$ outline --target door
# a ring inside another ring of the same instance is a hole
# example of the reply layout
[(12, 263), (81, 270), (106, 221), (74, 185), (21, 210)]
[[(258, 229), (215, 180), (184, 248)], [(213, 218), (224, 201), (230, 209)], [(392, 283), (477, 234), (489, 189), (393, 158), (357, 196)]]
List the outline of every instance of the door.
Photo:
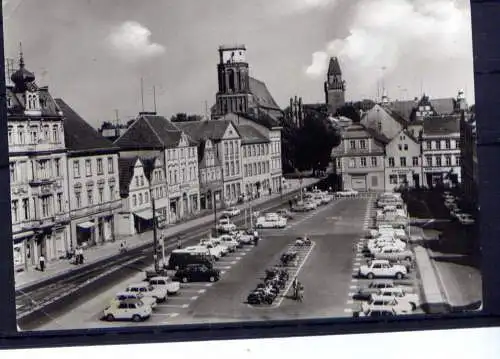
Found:
[(366, 176), (364, 175), (362, 176), (352, 176), (351, 181), (351, 187), (353, 190), (362, 191), (366, 191), (367, 186), (366, 181)]

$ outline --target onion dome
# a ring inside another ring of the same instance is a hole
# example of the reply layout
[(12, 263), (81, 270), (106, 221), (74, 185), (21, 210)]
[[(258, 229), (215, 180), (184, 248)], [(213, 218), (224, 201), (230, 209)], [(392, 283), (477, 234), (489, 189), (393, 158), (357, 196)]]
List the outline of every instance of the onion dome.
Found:
[(35, 74), (29, 71), (25, 67), (23, 54), (21, 49), (19, 63), (19, 69), (11, 75), (11, 79), (15, 85), (15, 88), (20, 91), (26, 91), (26, 85), (35, 81)]

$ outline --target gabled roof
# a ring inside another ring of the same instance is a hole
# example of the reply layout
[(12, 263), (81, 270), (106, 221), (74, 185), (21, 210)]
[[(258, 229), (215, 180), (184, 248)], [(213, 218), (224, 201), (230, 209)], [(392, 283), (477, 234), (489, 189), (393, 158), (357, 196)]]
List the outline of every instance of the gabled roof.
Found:
[(193, 140), (198, 142), (203, 141), (208, 138), (214, 141), (220, 141), (223, 137), (227, 129), (232, 123), (230, 120), (220, 119), (221, 120), (203, 121), (194, 121), (180, 122), (176, 125), (193, 139)]
[(339, 62), (337, 57), (331, 57), (330, 60), (328, 70), (328, 75), (341, 75), (342, 73), (341, 71)]
[(114, 146), (112, 142), (102, 136), (90, 125), (81, 117), (65, 102), (59, 98), (54, 100), (55, 101), (63, 113), (64, 117), (64, 135), (66, 148), (72, 151), (99, 150), (114, 150), (119, 151), (118, 147)]
[[(181, 130), (163, 116), (151, 115), (142, 115), (137, 118), (137, 120), (113, 143), (123, 149), (161, 148), (170, 148), (178, 146), (182, 136), (182, 130)], [(191, 145), (195, 145), (196, 143), (188, 137)]]
[(408, 124), (407, 120), (406, 120), (397, 112), (393, 110), (390, 106), (384, 105), (380, 106), (381, 105), (377, 105), (373, 107), (376, 108), (376, 106), (379, 106), (392, 118), (397, 122), (404, 127), (406, 127)]
[[(38, 90), (40, 106), (41, 115), (47, 117), (56, 117), (60, 116), (60, 110), (55, 101), (50, 94), (47, 87), (43, 87), (39, 88), (34, 84), (28, 84), (33, 87), (33, 90)], [(12, 88), (6, 87), (6, 97), (10, 99), (12, 105), (8, 109), (8, 115), (24, 115), (25, 107), (25, 102), (23, 94), (14, 92)]]
[[(206, 168), (207, 166), (207, 161), (206, 154), (207, 150), (206, 149), (206, 142), (211, 140), (204, 140), (203, 142), (202, 140), (198, 146), (199, 169), (200, 168)], [(218, 157), (215, 152), (215, 148), (214, 150), (214, 165), (216, 166), (220, 166), (221, 164)]]
[(409, 121), (410, 121), (413, 110), (415, 107), (417, 103), (413, 100), (409, 101), (395, 101), (388, 104), (388, 107), (394, 112), (400, 115), (404, 120)]
[(156, 156), (147, 157), (143, 156), (140, 156), (140, 159), (143, 164), (144, 172), (146, 177), (148, 181), (151, 181), (151, 175), (153, 171), (155, 168), (154, 163), (160, 158)]
[(268, 143), (269, 139), (256, 129), (253, 127), (249, 125), (239, 125), (238, 127), (237, 125), (238, 132), (239, 132), (242, 139), (242, 144)]
[(259, 107), (281, 110), (280, 108), (273, 98), (265, 83), (256, 79), (252, 77), (249, 77), (249, 85), (250, 91)]
[(119, 167), (120, 189), (120, 197), (124, 198), (128, 197), (129, 192), (129, 188), (134, 171), (134, 167), (139, 157), (136, 156), (128, 158), (119, 158)]
[(458, 116), (433, 116), (424, 121), (423, 126), (423, 135), (445, 135), (452, 134), (460, 132), (460, 120)]
[(385, 144), (389, 143), (390, 140), (386, 137), (369, 128), (364, 126), (361, 124), (353, 124), (347, 127), (342, 133), (342, 139), (356, 139), (369, 138), (369, 137), (373, 138), (377, 141)]
[(430, 101), (431, 105), (435, 111), (438, 115), (448, 115), (453, 113), (455, 108), (455, 99), (453, 98), (442, 98), (440, 99), (431, 99)]

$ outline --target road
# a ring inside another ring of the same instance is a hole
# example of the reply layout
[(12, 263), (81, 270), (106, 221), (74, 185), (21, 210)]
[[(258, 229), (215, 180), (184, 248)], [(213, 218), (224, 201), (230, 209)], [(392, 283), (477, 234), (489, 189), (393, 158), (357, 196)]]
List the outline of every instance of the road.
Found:
[[(339, 317), (352, 316), (347, 309), (353, 278), (353, 264), (356, 260), (356, 247), (369, 220), (368, 201), (364, 199), (339, 199), (312, 212), (295, 214), (294, 218), (285, 229), (275, 229), (261, 230), (262, 238), (258, 246), (247, 246), (221, 259), (216, 265), (223, 273), (222, 279), (216, 283), (183, 284), (180, 293), (176, 296), (170, 297), (167, 303), (160, 304), (148, 321), (139, 324), (126, 322), (110, 323), (100, 321), (99, 317), (102, 310), (116, 292), (123, 290), (127, 285), (144, 279), (144, 273), (132, 273), (122, 281), (95, 293), (89, 293), (89, 297), (85, 302), (69, 308), (67, 312), (36, 328), (40, 330), (124, 326), (178, 324), (279, 319), (300, 319), (324, 317)], [(305, 285), (305, 300), (300, 304), (284, 295), (278, 298), (271, 307), (258, 307), (245, 304), (247, 295), (259, 282), (266, 268), (276, 264), (281, 254), (294, 243), (297, 235), (308, 234), (314, 243), (313, 247), (300, 249), (297, 278)]]

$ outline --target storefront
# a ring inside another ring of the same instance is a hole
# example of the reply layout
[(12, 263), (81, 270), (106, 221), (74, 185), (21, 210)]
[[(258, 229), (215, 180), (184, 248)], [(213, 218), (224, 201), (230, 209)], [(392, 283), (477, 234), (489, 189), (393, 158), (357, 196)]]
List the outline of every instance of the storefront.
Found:
[(153, 213), (152, 209), (148, 208), (149, 209), (142, 209), (144, 210), (134, 212), (134, 226), (136, 233), (142, 233), (150, 230), (153, 229)]
[(84, 221), (76, 224), (76, 246), (89, 246), (95, 244), (95, 225), (94, 221)]

